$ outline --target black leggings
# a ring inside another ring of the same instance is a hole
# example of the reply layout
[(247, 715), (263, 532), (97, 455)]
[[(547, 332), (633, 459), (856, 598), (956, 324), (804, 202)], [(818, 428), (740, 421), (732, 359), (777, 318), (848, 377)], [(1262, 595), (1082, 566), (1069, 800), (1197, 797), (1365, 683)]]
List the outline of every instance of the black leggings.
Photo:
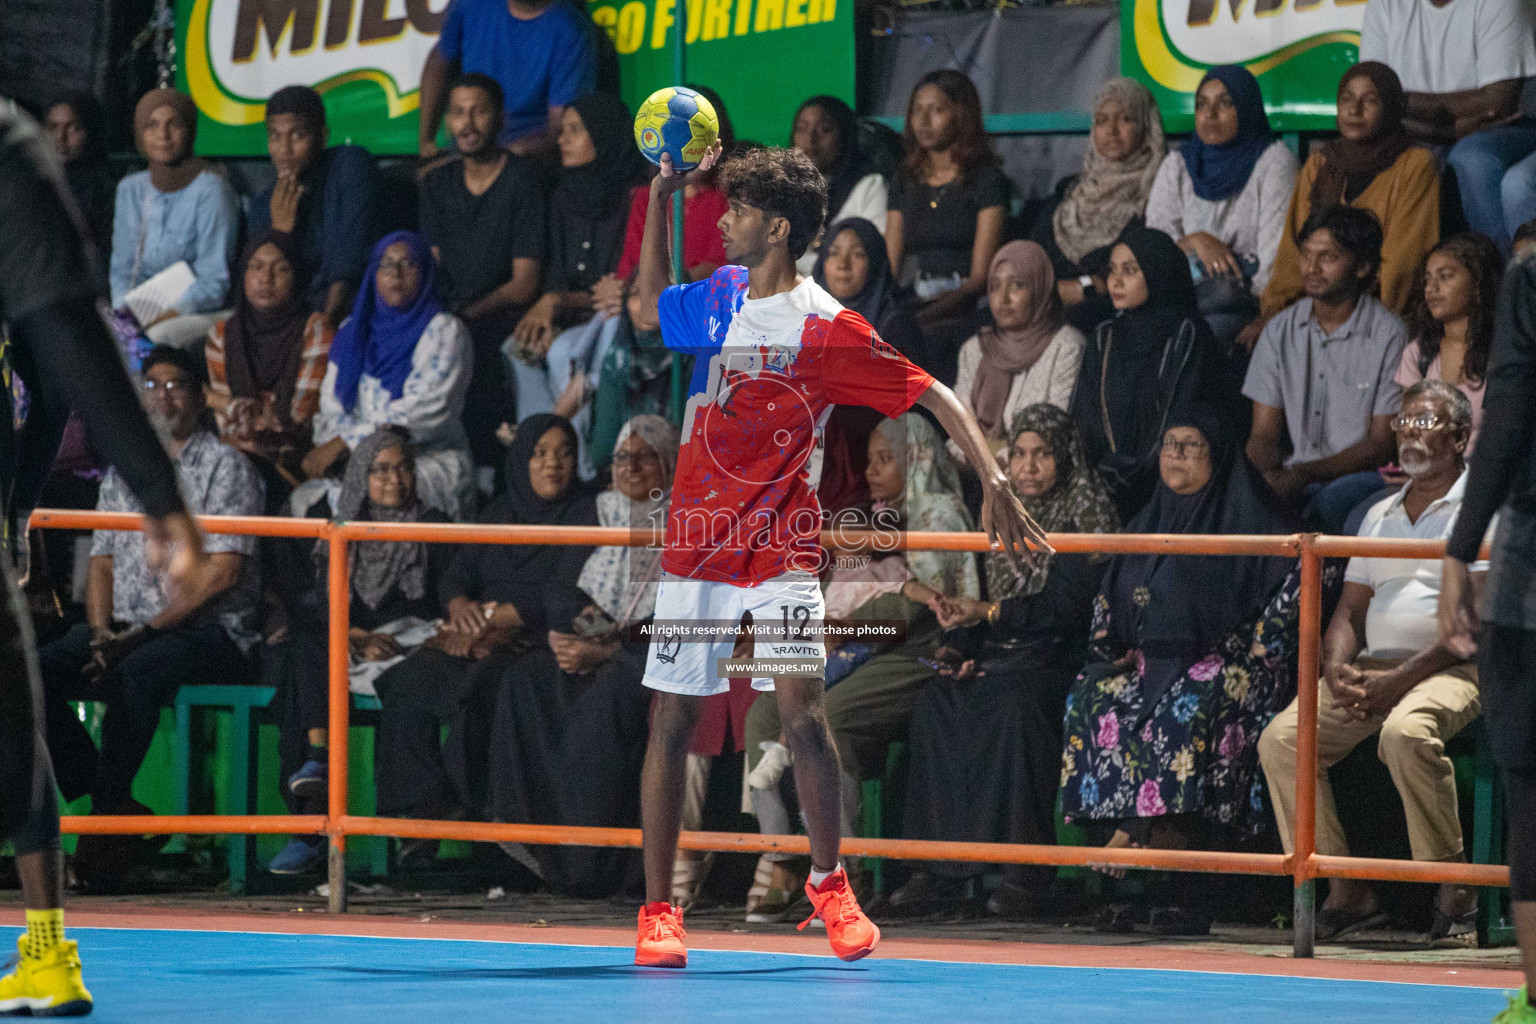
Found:
[(1505, 771), (1505, 782), (1509, 837), (1508, 857), (1511, 874), (1511, 894), (1514, 901), (1521, 902), (1536, 902), (1536, 775)]
[(10, 840), (18, 856), (57, 848), (59, 844), (59, 817), (52, 766), (41, 730), (44, 719), (42, 692), (31, 625), (7, 555), (0, 553), (0, 840)]

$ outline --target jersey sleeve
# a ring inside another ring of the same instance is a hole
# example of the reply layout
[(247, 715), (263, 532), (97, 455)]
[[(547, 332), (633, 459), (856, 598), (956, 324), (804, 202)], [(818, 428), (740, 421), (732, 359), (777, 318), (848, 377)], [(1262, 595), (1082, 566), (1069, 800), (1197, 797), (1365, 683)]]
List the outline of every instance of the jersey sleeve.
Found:
[(741, 268), (721, 267), (707, 280), (670, 286), (663, 291), (658, 304), (659, 321), (664, 342), (668, 349), (697, 355), (716, 350), (720, 344), (711, 339), (711, 319), (723, 331), (727, 317), (720, 315), (729, 307), (734, 309), (733, 294), (743, 289), (744, 281), (738, 281), (734, 272)]
[(857, 313), (845, 310), (835, 317), (827, 334), (823, 388), (828, 401), (838, 404), (867, 406), (894, 418), (908, 411), (934, 383), (934, 378), (880, 338), (874, 328)]

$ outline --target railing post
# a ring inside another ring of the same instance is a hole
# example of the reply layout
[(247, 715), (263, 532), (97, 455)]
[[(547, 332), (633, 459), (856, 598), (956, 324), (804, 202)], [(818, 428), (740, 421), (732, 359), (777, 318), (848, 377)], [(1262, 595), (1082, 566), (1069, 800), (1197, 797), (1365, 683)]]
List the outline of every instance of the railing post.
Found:
[(327, 813), (329, 912), (335, 914), (346, 913), (347, 891), (345, 836), (341, 832), (341, 819), (347, 813), (350, 703), (349, 684), (349, 621), (350, 575), (347, 540), (336, 524), (327, 526), (325, 534), (329, 542), (327, 583), (329, 604), (328, 625), (328, 730), (329, 778)]
[(1316, 894), (1313, 858), (1316, 838), (1317, 710), (1321, 637), (1321, 560), (1314, 550), (1314, 533), (1300, 536), (1298, 698), (1298, 724), (1296, 758), (1296, 787), (1294, 827), (1293, 957), (1310, 958), (1314, 955)]

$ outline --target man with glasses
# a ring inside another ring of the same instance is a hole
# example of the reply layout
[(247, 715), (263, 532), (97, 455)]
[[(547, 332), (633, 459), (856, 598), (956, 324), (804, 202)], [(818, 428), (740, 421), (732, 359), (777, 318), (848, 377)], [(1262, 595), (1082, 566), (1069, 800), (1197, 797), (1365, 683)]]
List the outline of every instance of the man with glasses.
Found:
[[(102, 530), (94, 535), (86, 592), (87, 623), (77, 625), (42, 650), (39, 657), (45, 693), (47, 738), (60, 791), (71, 801), (89, 793), (94, 814), (150, 813), (131, 799), (131, 786), (158, 726), (161, 707), (171, 703), (180, 686), (209, 680), (237, 681), (249, 675), (249, 654), (261, 638), (254, 625), (260, 595), (255, 570), (256, 538), (214, 534), (205, 541), (211, 564), (206, 600), (197, 608), (168, 603), (164, 575), (149, 559), (142, 533)], [(206, 425), (203, 393), (194, 356), (180, 350), (157, 345), (143, 361), (142, 402), (169, 451), (190, 510), (197, 515), (258, 515), (263, 509), (262, 483), (244, 454), (221, 442)], [(136, 841), (130, 838), (83, 836), (76, 857), (76, 872), (86, 884), (107, 882), (122, 871)], [(103, 480), (97, 510), (140, 513), (142, 506), (114, 468)], [(72, 700), (105, 702), (100, 752), (69, 704)]]
[[(1328, 770), (1368, 737), (1379, 733), (1378, 752), (1403, 800), (1413, 858), (1421, 861), (1465, 862), (1453, 766), (1444, 745), (1480, 715), (1477, 667), (1440, 640), (1437, 615), (1442, 569), (1438, 560), (1355, 557), (1349, 562), (1343, 594), (1322, 643), (1323, 682), (1318, 695), (1318, 748), (1317, 853), (1326, 856), (1347, 856), (1350, 852), (1329, 785)], [(1442, 540), (1450, 536), (1460, 511), (1467, 481), (1463, 460), (1471, 428), (1471, 404), (1457, 388), (1439, 381), (1422, 381), (1410, 387), (1392, 424), (1407, 486), (1370, 508), (1358, 535), (1405, 540)], [(1286, 852), (1293, 851), (1298, 705), (1294, 700), (1264, 731), (1258, 745)], [(1316, 937), (1325, 940), (1385, 922), (1373, 886), (1364, 880), (1334, 879), (1317, 918)], [(1438, 891), (1430, 938), (1475, 945), (1477, 892), (1466, 886), (1442, 885)]]

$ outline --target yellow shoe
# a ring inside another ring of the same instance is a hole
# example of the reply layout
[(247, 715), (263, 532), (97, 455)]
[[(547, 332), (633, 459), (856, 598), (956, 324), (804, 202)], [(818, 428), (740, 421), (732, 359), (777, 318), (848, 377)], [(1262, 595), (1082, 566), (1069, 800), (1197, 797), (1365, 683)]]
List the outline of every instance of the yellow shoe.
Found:
[[(39, 960), (19, 955), (13, 971), (0, 979), (0, 1014), (19, 1014), (29, 1012), (33, 1016), (84, 1016), (91, 1012), (93, 1005), (92, 996), (83, 984), (77, 942), (62, 941)], [(24, 934), (17, 945), (22, 949), (25, 942)]]

